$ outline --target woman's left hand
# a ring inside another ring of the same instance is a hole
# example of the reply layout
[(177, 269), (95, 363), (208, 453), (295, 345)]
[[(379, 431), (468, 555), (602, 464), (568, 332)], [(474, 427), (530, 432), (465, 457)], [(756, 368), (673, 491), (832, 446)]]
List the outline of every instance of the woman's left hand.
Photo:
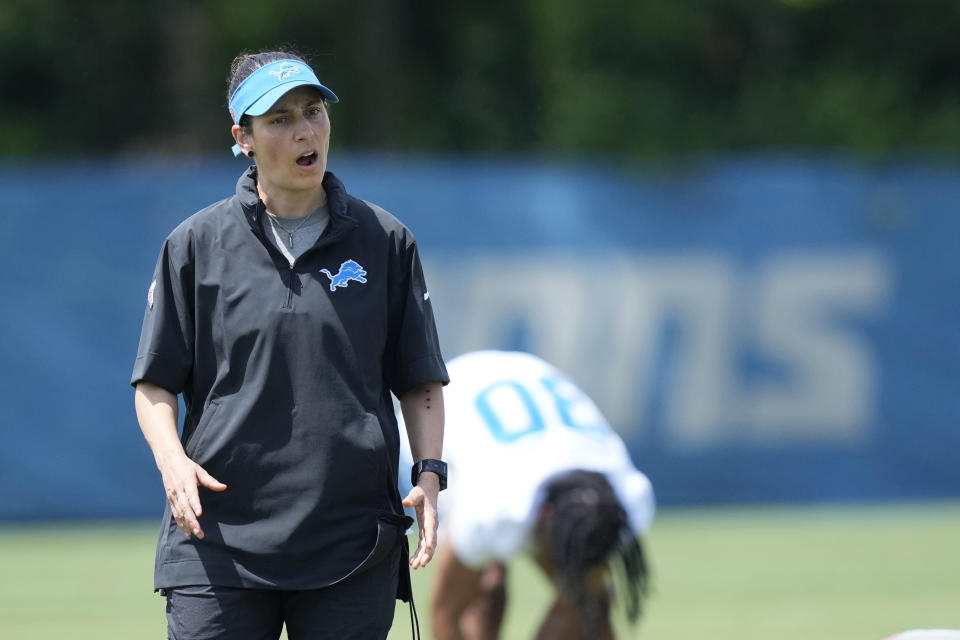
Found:
[(436, 548), (438, 521), (437, 500), (439, 492), (439, 479), (437, 474), (426, 472), (421, 474), (417, 484), (403, 500), (403, 506), (415, 508), (419, 531), (419, 544), (409, 561), (411, 568), (416, 569), (424, 567), (429, 563), (433, 556)]

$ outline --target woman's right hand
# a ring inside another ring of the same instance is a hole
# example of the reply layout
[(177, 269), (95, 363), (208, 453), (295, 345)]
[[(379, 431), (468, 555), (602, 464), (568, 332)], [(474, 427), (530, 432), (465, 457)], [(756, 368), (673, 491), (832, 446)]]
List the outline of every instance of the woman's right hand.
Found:
[(177, 430), (178, 408), (176, 396), (166, 389), (145, 381), (141, 381), (136, 385), (135, 404), (139, 424), (153, 453), (156, 464), (161, 473), (163, 483), (172, 514), (178, 526), (188, 538), (194, 534), (200, 539), (205, 537), (197, 519), (202, 513), (198, 487), (203, 486), (214, 491), (223, 491), (228, 487), (214, 478), (201, 467), (187, 456), (179, 439)]
[(198, 520), (202, 513), (202, 508), (197, 487), (202, 486), (217, 492), (226, 490), (227, 486), (214, 478), (198, 464), (191, 460), (185, 455), (179, 455), (165, 462), (160, 469), (163, 483), (172, 514), (178, 526), (189, 539), (193, 534), (199, 539), (204, 539), (204, 534)]

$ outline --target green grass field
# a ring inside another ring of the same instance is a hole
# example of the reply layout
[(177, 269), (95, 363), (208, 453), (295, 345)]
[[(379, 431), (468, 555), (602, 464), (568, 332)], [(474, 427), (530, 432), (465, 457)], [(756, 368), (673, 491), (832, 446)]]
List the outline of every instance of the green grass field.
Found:
[[(620, 625), (620, 638), (766, 640), (877, 640), (904, 628), (960, 627), (960, 502), (763, 508), (661, 509), (646, 545), (654, 573), (654, 590), (641, 623), (632, 630)], [(150, 590), (156, 525), (141, 523), (0, 525), (0, 638), (7, 640), (95, 640), (165, 638), (163, 600)], [(511, 565), (509, 577), (510, 600), (503, 637), (507, 640), (531, 638), (551, 594), (530, 563), (522, 559)], [(430, 570), (415, 572), (415, 590), (423, 637), (430, 638), (428, 601)], [(390, 640), (410, 638), (409, 615), (405, 605), (399, 607)]]

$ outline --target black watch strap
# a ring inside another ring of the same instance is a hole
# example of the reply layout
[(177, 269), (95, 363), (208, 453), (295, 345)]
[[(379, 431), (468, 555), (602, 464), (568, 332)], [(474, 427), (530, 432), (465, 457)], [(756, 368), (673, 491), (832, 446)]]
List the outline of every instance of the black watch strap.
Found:
[(424, 459), (415, 463), (411, 470), (411, 482), (415, 487), (422, 472), (431, 472), (437, 474), (439, 478), (439, 488), (442, 492), (447, 486), (447, 464), (441, 460), (435, 459)]

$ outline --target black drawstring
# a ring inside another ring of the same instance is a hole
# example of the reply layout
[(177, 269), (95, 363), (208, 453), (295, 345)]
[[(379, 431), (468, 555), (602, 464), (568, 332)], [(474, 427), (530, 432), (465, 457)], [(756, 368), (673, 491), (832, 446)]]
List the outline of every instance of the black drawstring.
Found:
[[(404, 534), (401, 538), (401, 548), (397, 598), (401, 600), (409, 602), (411, 626), (411, 638), (414, 640), (421, 640), (421, 636), (419, 626), (419, 619), (416, 610), (410, 572), (409, 559), (409, 545), (407, 536)], [(413, 523), (412, 518), (405, 516), (407, 520), (406, 525), (403, 529), (405, 532)]]
[(420, 640), (421, 638), (419, 627), (419, 622), (412, 592), (411, 594), (410, 602), (411, 628), (411, 637), (416, 640)]

